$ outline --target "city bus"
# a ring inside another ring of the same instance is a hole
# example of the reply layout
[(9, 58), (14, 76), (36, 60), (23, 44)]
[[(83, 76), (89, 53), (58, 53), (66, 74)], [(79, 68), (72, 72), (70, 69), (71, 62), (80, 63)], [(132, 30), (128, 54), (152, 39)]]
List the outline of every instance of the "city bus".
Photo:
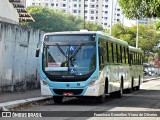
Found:
[[(37, 58), (40, 53), (40, 77), (41, 91), (42, 95), (52, 95), (55, 103), (61, 103), (64, 97), (70, 97), (68, 96), (79, 97), (85, 96), (94, 97), (97, 103), (101, 103), (105, 101), (105, 95), (108, 94), (113, 97), (121, 97), (124, 90), (138, 89), (142, 81), (142, 64), (136, 64), (137, 62), (140, 63), (142, 62), (141, 50), (133, 47), (129, 46), (127, 42), (113, 37), (102, 32), (86, 31), (74, 31), (70, 32), (62, 32), (46, 33), (43, 39), (43, 43), (39, 54), (39, 49), (37, 49), (36, 54)], [(139, 81), (137, 84), (137, 77)]]
[(134, 89), (138, 90), (140, 89), (140, 85), (143, 81), (143, 72), (142, 74), (143, 69), (142, 54), (142, 53), (141, 49), (130, 46), (129, 47), (130, 63), (130, 72), (131, 80), (132, 84), (130, 85), (132, 85), (131, 88), (133, 91)]

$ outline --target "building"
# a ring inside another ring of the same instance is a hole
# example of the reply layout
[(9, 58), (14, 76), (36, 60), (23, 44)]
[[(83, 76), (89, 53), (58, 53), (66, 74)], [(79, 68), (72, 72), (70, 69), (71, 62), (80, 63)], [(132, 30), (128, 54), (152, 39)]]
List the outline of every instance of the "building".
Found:
[(19, 22), (33, 22), (34, 20), (30, 14), (28, 13), (24, 7), (24, 5), (20, 3), (20, 0), (0, 0), (0, 21), (2, 21), (15, 24), (19, 24)]
[(102, 24), (104, 29), (108, 29), (110, 25), (111, 17), (111, 12), (112, 14), (112, 24), (119, 23), (123, 23), (123, 20), (124, 18), (121, 12), (120, 6), (118, 4), (117, 0), (113, 0), (113, 11), (112, 8), (112, 0), (26, 0), (26, 7), (31, 6), (36, 6), (34, 5), (46, 7), (56, 10), (61, 10), (65, 12), (66, 13), (72, 14), (78, 16), (84, 17), (84, 13), (85, 15), (85, 19), (88, 21), (93, 21), (91, 22)]

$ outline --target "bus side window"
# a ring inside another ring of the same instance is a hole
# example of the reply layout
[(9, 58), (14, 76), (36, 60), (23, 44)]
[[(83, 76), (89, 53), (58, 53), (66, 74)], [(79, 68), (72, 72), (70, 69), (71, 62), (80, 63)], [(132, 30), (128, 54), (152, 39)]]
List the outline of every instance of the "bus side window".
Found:
[(111, 43), (111, 49), (112, 53), (111, 51), (112, 55), (112, 61), (114, 64), (114, 53), (113, 49), (114, 51), (113, 47), (113, 43)]
[(109, 49), (108, 42), (106, 42), (106, 50), (107, 58), (107, 62), (109, 62)]
[(103, 47), (98, 47), (99, 51), (99, 63), (100, 69), (104, 67), (102, 67), (104, 64), (104, 51)]
[(116, 50), (117, 46), (116, 44), (113, 44), (113, 53), (114, 59), (114, 63), (117, 63), (117, 48)]
[(122, 46), (120, 46), (120, 63), (124, 63), (122, 61)]
[(129, 58), (129, 62), (132, 66), (133, 62), (133, 54), (131, 52), (129, 55), (130, 60)]
[(129, 50), (130, 49), (126, 48), (126, 62), (127, 64), (130, 63), (129, 60)]
[(108, 42), (108, 50), (109, 58), (109, 62), (112, 63), (113, 62), (112, 55), (112, 48), (111, 43)]
[(123, 61), (122, 62), (126, 64), (126, 51), (125, 47), (123, 47), (122, 58)]

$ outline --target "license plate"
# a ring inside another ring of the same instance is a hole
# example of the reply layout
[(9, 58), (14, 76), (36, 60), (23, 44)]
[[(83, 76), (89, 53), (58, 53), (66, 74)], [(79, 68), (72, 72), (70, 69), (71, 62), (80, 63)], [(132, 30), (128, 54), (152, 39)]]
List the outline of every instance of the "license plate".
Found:
[(73, 92), (63, 92), (63, 95), (66, 96), (72, 96), (73, 94)]

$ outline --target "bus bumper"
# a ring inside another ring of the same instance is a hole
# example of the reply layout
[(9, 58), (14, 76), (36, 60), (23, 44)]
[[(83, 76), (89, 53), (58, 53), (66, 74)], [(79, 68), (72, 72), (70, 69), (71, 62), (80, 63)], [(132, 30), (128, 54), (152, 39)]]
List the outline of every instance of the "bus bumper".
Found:
[(98, 96), (103, 95), (104, 91), (104, 84), (98, 84), (91, 86), (87, 86), (87, 88), (83, 96)]
[[(77, 88), (79, 87), (75, 88), (68, 88), (54, 89), (53, 87), (49, 87), (49, 85), (45, 85), (41, 80), (41, 95), (45, 95), (58, 96), (98, 96), (103, 95), (104, 89), (104, 84), (98, 84), (90, 86), (88, 86), (81, 88), (83, 87)], [(66, 95), (64, 94), (65, 92), (66, 94)], [(71, 94), (72, 93), (74, 94)]]

